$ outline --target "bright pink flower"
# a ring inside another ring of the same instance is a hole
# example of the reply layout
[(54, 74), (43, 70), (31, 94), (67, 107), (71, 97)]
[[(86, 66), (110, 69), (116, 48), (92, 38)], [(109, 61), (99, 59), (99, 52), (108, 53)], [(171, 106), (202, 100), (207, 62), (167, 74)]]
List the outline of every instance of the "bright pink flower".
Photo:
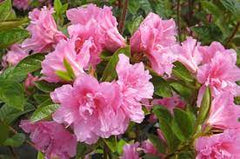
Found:
[(71, 23), (76, 24), (82, 24), (79, 26), (83, 27), (88, 25), (89, 27), (89, 23), (95, 23), (92, 27), (96, 28), (92, 32), (90, 31), (95, 40), (99, 42), (102, 46), (105, 49), (109, 50), (113, 52), (119, 48), (122, 47), (126, 46), (124, 38), (120, 35), (120, 34), (117, 29), (117, 21), (115, 17), (112, 14), (111, 8), (106, 6), (102, 9), (93, 4), (90, 4), (86, 6), (88, 7), (82, 7), (70, 9), (67, 12), (67, 16)]
[(224, 92), (224, 93), (218, 96), (213, 100), (210, 111), (209, 117), (207, 120), (207, 124), (212, 126), (213, 127), (221, 129), (240, 128), (240, 124), (239, 120), (240, 116), (240, 107), (234, 104), (234, 98), (232, 94), (228, 92)]
[(63, 126), (52, 121), (43, 121), (32, 123), (30, 121), (25, 120), (21, 121), (20, 126), (26, 133), (31, 133), (30, 137), (36, 148), (46, 154), (46, 159), (51, 159), (56, 157), (59, 158), (64, 159), (68, 159), (75, 156), (76, 152), (76, 148), (77, 144), (76, 137), (68, 132)]
[(54, 120), (60, 123), (65, 123), (73, 126), (74, 133), (77, 137), (78, 141), (85, 142), (89, 144), (95, 143), (99, 136), (103, 138), (107, 138), (112, 135), (118, 135), (124, 133), (128, 125), (128, 119), (120, 107), (120, 91), (116, 84), (104, 82), (100, 83), (93, 77), (89, 75), (82, 74), (74, 82), (73, 86), (69, 85), (64, 85), (61, 87), (56, 89), (51, 95), (52, 100), (61, 105), (59, 109), (55, 112), (53, 116)]
[(140, 102), (142, 99), (147, 98), (151, 99), (153, 94), (154, 89), (153, 85), (149, 80), (151, 79), (151, 75), (150, 75), (148, 70), (146, 70), (145, 72), (143, 63), (139, 63), (132, 65), (129, 62), (129, 58), (123, 54), (119, 54), (119, 61), (116, 67), (116, 70), (118, 75), (118, 79), (117, 83), (120, 87), (122, 96), (122, 108), (132, 121), (139, 123), (144, 119), (144, 113), (142, 110), (142, 106)]
[(123, 154), (121, 158), (122, 159), (140, 159), (139, 155), (138, 154), (137, 149), (139, 145), (139, 143), (134, 143), (136, 144), (128, 144), (124, 145), (123, 150)]
[(156, 148), (154, 146), (150, 140), (145, 140), (142, 144), (142, 148), (144, 152), (144, 153), (151, 154), (155, 155), (159, 153), (158, 152)]
[(134, 34), (131, 38), (130, 41), (131, 49), (133, 53), (139, 53), (144, 52), (150, 60), (151, 66), (158, 74), (162, 75), (167, 72), (168, 76), (172, 73), (171, 72), (173, 65), (172, 63), (176, 60), (176, 58), (172, 51), (172, 46), (176, 44), (176, 27), (175, 23), (173, 19), (167, 20), (162, 20), (157, 14), (151, 13), (145, 18), (145, 19), (142, 23), (139, 28)]
[(81, 39), (77, 38), (71, 38), (73, 39), (62, 40), (58, 43), (54, 51), (45, 56), (45, 60), (42, 63), (42, 72), (44, 76), (44, 79), (49, 82), (59, 82), (60, 78), (56, 75), (56, 71), (66, 71), (66, 69), (64, 65), (64, 59), (70, 64), (74, 72), (75, 76), (77, 76), (81, 73), (83, 73), (83, 69), (88, 67), (89, 65), (90, 56), (91, 50), (94, 46), (93, 42), (92, 44), (92, 39), (86, 40), (82, 42)]
[[(213, 97), (217, 96), (219, 94), (224, 91), (229, 90), (233, 93), (237, 91), (236, 89), (238, 89), (237, 85), (235, 82), (239, 80), (240, 80), (240, 70), (235, 64), (236, 61), (233, 58), (232, 54), (228, 54), (227, 52), (217, 52), (211, 59), (209, 62), (199, 67), (197, 75), (197, 78), (200, 83), (203, 84), (202, 89), (206, 86), (210, 86)], [(203, 90), (199, 93), (200, 97), (204, 91)]]
[(197, 152), (197, 156), (196, 159), (239, 159), (240, 157), (240, 131), (236, 129), (228, 129), (230, 130), (225, 130), (224, 132), (220, 134), (216, 134), (211, 136), (201, 137), (197, 139), (195, 146)]
[(25, 10), (28, 9), (29, 6), (32, 0), (13, 0), (13, 6), (17, 8), (17, 9), (21, 9)]
[(154, 99), (151, 104), (153, 105), (151, 106), (157, 105), (161, 105), (165, 107), (171, 111), (172, 113), (174, 108), (179, 108), (183, 109), (185, 107), (185, 103), (179, 96), (175, 95), (171, 97), (166, 97), (162, 99)]
[(192, 73), (196, 73), (198, 69), (198, 65), (201, 63), (202, 59), (201, 55), (199, 51), (199, 49), (200, 43), (196, 40), (191, 37), (188, 37), (182, 44), (176, 47), (176, 54), (178, 54), (178, 61), (179, 61), (183, 64), (184, 64), (186, 68), (190, 70)]
[(31, 34), (31, 38), (26, 39), (23, 43), (22, 47), (27, 49), (28, 50), (32, 50), (36, 53), (44, 52), (49, 51), (62, 39), (63, 39), (67, 37), (61, 32), (57, 29), (57, 26), (52, 15), (54, 12), (53, 8), (49, 9), (47, 7), (43, 7), (41, 10), (37, 9), (35, 9), (31, 12), (29, 13), (29, 17), (31, 20), (31, 22), (27, 29)]
[(7, 66), (8, 64), (11, 65), (15, 66), (16, 65), (24, 58), (29, 55), (27, 52), (22, 49), (19, 45), (15, 44), (14, 45), (13, 44), (7, 54), (3, 56), (2, 60), (3, 60), (2, 64), (4, 65), (2, 66)]

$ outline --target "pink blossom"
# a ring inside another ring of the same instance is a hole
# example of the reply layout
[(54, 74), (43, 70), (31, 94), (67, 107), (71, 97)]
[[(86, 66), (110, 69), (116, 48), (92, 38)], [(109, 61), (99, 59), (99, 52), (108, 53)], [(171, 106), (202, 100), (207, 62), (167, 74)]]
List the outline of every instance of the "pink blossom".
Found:
[(24, 82), (24, 86), (26, 90), (27, 89), (34, 86), (35, 84), (33, 83), (39, 79), (37, 76), (35, 77), (31, 74), (29, 73), (27, 77)]
[(182, 100), (181, 99), (179, 96), (175, 95), (171, 97), (167, 97), (160, 99), (154, 99), (151, 104), (153, 105), (151, 106), (157, 105), (161, 105), (165, 107), (171, 111), (172, 113), (174, 108), (179, 108), (183, 109), (185, 106), (185, 102)]
[(77, 147), (76, 137), (68, 132), (63, 126), (52, 121), (43, 121), (32, 123), (30, 121), (25, 120), (21, 121), (20, 126), (26, 133), (31, 133), (30, 137), (36, 148), (46, 154), (46, 159), (51, 159), (56, 157), (59, 158), (64, 159), (68, 159), (75, 156), (76, 152), (76, 145)]
[(112, 135), (118, 135), (124, 133), (128, 125), (128, 119), (122, 109), (120, 109), (120, 105), (121, 101), (120, 96), (120, 91), (118, 87), (115, 83), (108, 83), (106, 82), (100, 83), (93, 77), (89, 75), (82, 74), (75, 80), (73, 86), (69, 85), (64, 85), (51, 93), (51, 97), (53, 101), (61, 105), (59, 109), (55, 112), (53, 116), (54, 120), (60, 123), (65, 123), (72, 126), (75, 134), (77, 137), (78, 141), (85, 142), (89, 144), (95, 143), (99, 136), (103, 138), (107, 138)]
[(66, 60), (71, 66), (74, 72), (75, 76), (77, 76), (81, 73), (83, 73), (83, 69), (88, 67), (89, 65), (90, 56), (91, 50), (94, 46), (93, 42), (92, 44), (92, 39), (84, 40), (86, 41), (81, 41), (81, 39), (77, 38), (71, 38), (73, 39), (62, 40), (58, 43), (54, 51), (45, 56), (45, 59), (42, 63), (42, 72), (44, 76), (44, 79), (49, 82), (59, 82), (60, 78), (56, 75), (56, 71), (65, 71), (66, 73), (66, 69), (64, 65), (64, 60)]
[(28, 9), (29, 6), (32, 0), (13, 0), (13, 6), (17, 8), (17, 9), (21, 9), (25, 10)]
[(139, 143), (134, 143), (136, 144), (128, 144), (124, 145), (123, 150), (123, 154), (121, 158), (122, 159), (140, 159), (140, 157), (138, 155), (137, 149), (139, 145)]
[(199, 49), (200, 43), (196, 40), (191, 37), (188, 37), (182, 44), (176, 47), (176, 50), (175, 50), (178, 55), (178, 61), (179, 61), (186, 66), (185, 67), (193, 73), (196, 73), (198, 69), (198, 67), (202, 60), (201, 53), (200, 55)]
[(240, 116), (240, 107), (234, 104), (234, 98), (232, 94), (228, 92), (224, 92), (224, 93), (218, 96), (213, 100), (210, 111), (209, 117), (207, 120), (207, 124), (212, 126), (213, 127), (221, 129), (238, 128), (240, 128), (240, 124), (239, 120)]
[(62, 39), (66, 38), (64, 34), (57, 29), (57, 26), (52, 15), (54, 12), (53, 8), (49, 9), (47, 7), (43, 7), (41, 10), (37, 9), (35, 9), (31, 12), (29, 13), (29, 17), (31, 20), (31, 22), (27, 29), (31, 34), (31, 38), (26, 39), (23, 43), (22, 47), (28, 50), (32, 50), (36, 53), (49, 51), (54, 48), (55, 45)]
[(140, 102), (142, 100), (145, 98), (152, 98), (153, 93), (154, 89), (153, 85), (149, 80), (151, 79), (151, 75), (150, 75), (148, 70), (146, 70), (145, 72), (143, 63), (139, 63), (132, 65), (129, 62), (129, 58), (123, 54), (119, 54), (119, 61), (116, 67), (117, 75), (118, 73), (118, 79), (117, 83), (120, 87), (123, 101), (122, 102), (122, 108), (132, 121), (139, 123), (144, 119), (144, 113), (142, 110), (142, 106)]
[(195, 146), (197, 152), (197, 156), (196, 159), (236, 159), (240, 158), (240, 144), (239, 146), (240, 141), (240, 137), (239, 133), (240, 133), (238, 129), (228, 129), (230, 130), (225, 130), (224, 132), (220, 134), (216, 134), (211, 136), (201, 137), (197, 139)]
[(2, 63), (6, 68), (7, 64), (15, 66), (16, 65), (24, 58), (29, 55), (28, 54), (28, 53), (22, 49), (19, 45), (15, 44), (13, 45), (12, 45), (10, 49), (7, 53), (7, 54), (3, 56), (2, 60), (4, 61)]
[(126, 46), (124, 38), (120, 35), (120, 34), (117, 29), (117, 22), (116, 18), (112, 15), (112, 12), (110, 7), (104, 6), (103, 8), (99, 8), (95, 5), (94, 4), (90, 4), (85, 7), (74, 8), (67, 11), (67, 16), (69, 20), (70, 20), (72, 24), (81, 24), (82, 27), (89, 25), (89, 23), (93, 23), (95, 24), (91, 27), (94, 27), (95, 32), (90, 31), (95, 40), (99, 42), (102, 46), (103, 48), (113, 52), (119, 48), (122, 47)]
[(176, 27), (175, 23), (173, 19), (167, 20), (162, 20), (157, 14), (151, 13), (145, 18), (145, 19), (142, 23), (139, 28), (134, 34), (131, 38), (130, 41), (131, 49), (133, 53), (139, 53), (144, 52), (148, 58), (151, 64), (151, 66), (158, 74), (162, 75), (166, 72), (168, 76), (172, 73), (171, 72), (173, 66), (172, 62), (176, 61), (176, 58), (172, 51), (172, 45), (173, 47), (176, 43)]
[(158, 152), (156, 148), (154, 146), (150, 140), (145, 140), (142, 144), (142, 148), (144, 152), (144, 153), (151, 154), (155, 155), (159, 153)]
[(217, 52), (211, 59), (208, 63), (201, 65), (198, 70), (197, 77), (198, 81), (202, 84), (203, 84), (202, 89), (199, 94), (201, 96), (204, 91), (204, 86), (210, 86), (213, 97), (217, 96), (219, 94), (224, 91), (229, 90), (233, 93), (237, 91), (236, 89), (238, 89), (237, 85), (235, 82), (239, 80), (240, 80), (240, 70), (235, 64), (236, 61), (233, 58), (232, 54), (228, 54), (227, 52)]

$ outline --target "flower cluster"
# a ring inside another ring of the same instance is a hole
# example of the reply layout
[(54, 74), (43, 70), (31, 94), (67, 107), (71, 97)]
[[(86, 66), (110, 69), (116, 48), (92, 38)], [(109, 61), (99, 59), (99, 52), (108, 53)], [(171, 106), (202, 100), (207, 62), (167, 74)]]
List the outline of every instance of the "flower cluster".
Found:
[[(154, 91), (159, 88), (154, 88), (152, 81), (154, 76), (160, 77), (162, 81), (176, 81), (178, 77), (174, 73), (175, 63), (179, 61), (192, 77), (197, 89), (196, 101), (189, 103), (199, 108), (203, 100), (206, 90), (211, 89), (211, 106), (208, 114), (199, 131), (206, 133), (195, 135), (192, 142), (197, 154), (197, 159), (223, 159), (235, 159), (240, 158), (240, 124), (238, 120), (240, 116), (240, 108), (234, 102), (234, 97), (240, 95), (239, 87), (236, 82), (240, 80), (240, 70), (236, 64), (237, 59), (235, 50), (225, 48), (221, 43), (213, 42), (208, 46), (204, 46), (192, 37), (187, 37), (185, 41), (178, 43), (176, 38), (177, 34), (175, 21), (173, 19), (165, 20), (153, 13), (148, 14), (130, 39), (130, 55), (121, 50), (127, 46), (127, 41), (119, 32), (117, 28), (118, 23), (112, 12), (110, 7), (105, 6), (100, 8), (93, 4), (67, 10), (66, 15), (69, 22), (66, 26), (66, 34), (59, 30), (53, 16), (55, 9), (44, 7), (40, 9), (35, 9), (29, 13), (30, 23), (27, 29), (31, 35), (20, 44), (14, 44), (3, 58), (3, 67), (14, 66), (20, 61), (31, 53), (42, 53), (46, 57), (41, 63), (41, 75), (40, 79), (29, 74), (25, 82), (26, 89), (34, 86), (34, 82), (39, 80), (58, 85), (50, 94), (53, 103), (59, 105), (56, 111), (51, 114), (52, 121), (43, 120), (35, 122), (23, 120), (19, 126), (27, 133), (31, 133), (30, 137), (36, 148), (45, 154), (46, 159), (58, 158), (67, 159), (76, 156), (77, 142), (89, 144), (95, 144), (102, 138), (108, 138), (113, 135), (119, 136), (125, 133), (131, 123), (138, 124), (142, 123), (148, 112), (150, 117), (155, 119), (150, 122), (156, 125), (156, 118), (151, 112), (156, 105), (160, 105), (169, 112), (169, 123), (177, 108), (183, 111), (188, 109), (188, 103), (179, 95), (172, 91), (170, 96), (160, 98)], [(140, 159), (139, 151), (159, 157), (165, 157), (166, 154), (158, 152), (154, 144), (149, 139), (123, 146), (122, 159)], [(97, 72), (99, 66), (107, 68), (110, 64), (113, 70), (112, 74), (116, 74), (113, 80), (102, 80), (101, 73)], [(167, 146), (168, 142), (161, 129), (157, 129), (158, 138)], [(103, 52), (108, 52), (111, 56), (105, 58), (109, 63), (105, 65)], [(20, 1), (13, 1), (19, 3), (19, 7), (25, 8)], [(218, 129), (218, 135), (212, 132)]]

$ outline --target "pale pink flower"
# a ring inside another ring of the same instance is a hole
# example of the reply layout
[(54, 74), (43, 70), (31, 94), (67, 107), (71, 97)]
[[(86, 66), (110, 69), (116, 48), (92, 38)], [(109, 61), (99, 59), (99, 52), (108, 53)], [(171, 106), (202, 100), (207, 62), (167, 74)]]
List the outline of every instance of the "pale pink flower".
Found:
[(118, 79), (117, 83), (120, 87), (122, 96), (122, 105), (121, 107), (131, 120), (136, 122), (139, 123), (144, 119), (144, 113), (142, 110), (142, 106), (140, 102), (142, 100), (146, 98), (147, 98), (151, 99), (153, 94), (154, 89), (153, 85), (149, 80), (151, 79), (151, 75), (150, 75), (148, 70), (146, 70), (145, 72), (143, 63), (139, 63), (132, 65), (129, 62), (129, 58), (125, 55), (120, 53), (119, 57), (119, 61), (116, 67), (116, 70), (118, 75)]
[(214, 97), (224, 91), (229, 90), (233, 93), (237, 91), (236, 89), (239, 89), (236, 83), (235, 82), (240, 80), (240, 70), (235, 64), (236, 61), (234, 60), (232, 55), (227, 53), (228, 52), (217, 52), (211, 59), (209, 62), (200, 66), (199, 67), (197, 74), (197, 79), (202, 85), (203, 83), (202, 90), (203, 91), (200, 91), (199, 95), (202, 96), (204, 89), (205, 86), (209, 86), (211, 88), (211, 92), (213, 96)]
[(13, 44), (15, 45), (12, 45), (10, 49), (7, 53), (7, 54), (3, 56), (2, 61), (3, 59), (2, 64), (5, 68), (7, 65), (11, 65), (14, 66), (18, 64), (22, 59), (29, 55), (28, 52), (27, 52), (21, 48), (18, 44)]
[(64, 85), (51, 93), (51, 97), (53, 101), (61, 105), (59, 109), (55, 112), (53, 116), (54, 120), (60, 123), (64, 123), (72, 126), (75, 134), (77, 137), (78, 141), (85, 142), (89, 144), (95, 143), (99, 137), (106, 138), (112, 135), (118, 135), (123, 133), (127, 128), (129, 121), (122, 109), (120, 109), (120, 105), (121, 101), (120, 96), (120, 91), (118, 87), (115, 83), (106, 83), (108, 82), (99, 83), (95, 78), (91, 76), (86, 74), (82, 74), (75, 80), (73, 86), (69, 85)]
[(227, 92), (225, 92), (215, 98), (212, 103), (210, 111), (209, 117), (206, 122), (209, 125), (216, 128), (220, 129), (239, 128), (240, 128), (240, 124), (239, 120), (240, 116), (240, 107), (234, 104), (234, 97), (231, 93)]
[(196, 159), (239, 159), (240, 157), (240, 131), (237, 129), (229, 129), (220, 134), (216, 134), (211, 136), (201, 137), (197, 139), (195, 146), (196, 152), (197, 150), (197, 155)]
[(84, 41), (80, 41), (82, 40), (78, 38), (72, 38), (70, 39), (64, 40), (64, 39), (59, 42), (56, 47), (54, 51), (45, 56), (45, 60), (42, 63), (42, 69), (41, 73), (44, 75), (43, 79), (49, 82), (57, 82), (61, 81), (59, 77), (57, 76), (56, 71), (67, 71), (64, 65), (64, 59), (70, 64), (74, 72), (75, 76), (77, 76), (82, 73), (84, 72), (83, 69), (88, 67), (89, 65), (91, 49), (95, 46), (92, 42), (92, 38)]
[(134, 143), (136, 144), (128, 144), (124, 145), (123, 150), (123, 156), (122, 154), (121, 159), (140, 159), (139, 154), (138, 156), (137, 148), (139, 147), (139, 143)]
[(30, 133), (30, 137), (32, 141), (35, 145), (36, 149), (43, 152), (46, 156), (44, 157), (47, 159), (57, 158), (66, 159), (70, 159), (70, 158), (75, 156), (76, 154), (76, 149), (77, 144), (76, 137), (68, 132), (63, 126), (53, 121), (41, 121), (33, 123), (30, 122), (30, 121), (25, 120), (21, 121), (20, 126), (26, 133)]
[(170, 111), (173, 113), (173, 109), (175, 108), (179, 108), (181, 109), (185, 108), (185, 104), (187, 104), (177, 95), (175, 95), (171, 97), (167, 97), (160, 99), (154, 99), (151, 103), (152, 106), (157, 105), (161, 105), (165, 107)]
[(144, 52), (149, 59), (151, 66), (158, 74), (163, 75), (165, 72), (169, 77), (173, 66), (172, 62), (176, 61), (176, 58), (172, 51), (172, 45), (173, 47), (176, 43), (176, 27), (175, 23), (173, 19), (167, 20), (162, 20), (157, 14), (151, 13), (150, 13), (141, 24), (139, 28), (130, 39), (130, 42), (132, 53), (139, 53)]
[(91, 27), (94, 27), (95, 32), (91, 33), (95, 40), (99, 42), (102, 46), (103, 48), (113, 52), (119, 48), (125, 46), (126, 44), (124, 39), (120, 34), (117, 29), (117, 22), (116, 18), (112, 15), (112, 12), (110, 7), (104, 6), (103, 8), (99, 8), (95, 5), (94, 4), (90, 4), (85, 7), (74, 8), (67, 11), (67, 16), (69, 20), (70, 20), (72, 24), (82, 24), (79, 26), (85, 26), (90, 24), (88, 23), (93, 23), (95, 24)]
[(31, 38), (26, 39), (22, 44), (22, 47), (28, 50), (32, 50), (36, 53), (45, 52), (49, 51), (54, 48), (57, 43), (62, 39), (66, 38), (66, 36), (61, 32), (57, 29), (57, 26), (52, 15), (54, 13), (54, 9), (52, 8), (48, 9), (47, 7), (43, 7), (41, 10), (37, 9), (35, 9), (31, 12), (29, 13), (29, 17), (31, 20), (30, 24), (27, 28), (27, 29), (31, 34)]
[(28, 9), (30, 4), (32, 0), (13, 0), (13, 6), (17, 8), (17, 9), (21, 9), (24, 10)]
[(180, 61), (187, 69), (193, 73), (196, 73), (198, 69), (198, 67), (202, 60), (201, 53), (200, 55), (199, 49), (200, 43), (196, 40), (191, 37), (189, 37), (180, 45), (176, 46), (175, 50), (178, 55), (178, 61)]

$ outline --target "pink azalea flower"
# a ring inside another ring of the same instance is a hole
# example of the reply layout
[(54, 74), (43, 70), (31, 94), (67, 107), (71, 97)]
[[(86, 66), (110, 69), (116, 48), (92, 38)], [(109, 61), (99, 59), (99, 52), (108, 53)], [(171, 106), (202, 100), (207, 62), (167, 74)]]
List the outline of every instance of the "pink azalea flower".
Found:
[(29, 55), (27, 52), (22, 49), (19, 45), (15, 44), (13, 45), (12, 45), (10, 49), (7, 53), (7, 54), (3, 56), (2, 61), (3, 59), (2, 64), (5, 68), (8, 64), (14, 66), (18, 64), (22, 59)]
[(51, 93), (51, 97), (53, 101), (61, 105), (59, 109), (55, 112), (53, 116), (54, 120), (60, 123), (65, 123), (72, 126), (75, 134), (77, 137), (78, 141), (85, 142), (89, 144), (95, 143), (99, 136), (103, 138), (107, 138), (112, 135), (118, 135), (123, 133), (127, 129), (128, 123), (128, 119), (125, 114), (120, 107), (120, 91), (118, 87), (115, 83), (106, 83), (108, 82), (99, 83), (95, 78), (91, 76), (86, 74), (82, 74), (74, 82), (73, 86), (69, 85), (64, 85)]
[(176, 27), (175, 23), (173, 19), (167, 20), (162, 20), (157, 14), (151, 13), (145, 18), (145, 19), (142, 23), (139, 28), (134, 34), (131, 38), (130, 41), (131, 49), (133, 53), (139, 53), (144, 52), (149, 59), (151, 64), (151, 66), (155, 71), (161, 75), (165, 74), (166, 72), (169, 76), (171, 74), (171, 70), (173, 66), (172, 62), (176, 61), (176, 58), (172, 51), (172, 46), (176, 44)]
[(142, 106), (140, 102), (142, 100), (146, 98), (147, 98), (151, 99), (153, 94), (154, 89), (153, 85), (149, 80), (151, 79), (151, 75), (150, 75), (148, 70), (146, 70), (145, 72), (143, 63), (139, 63), (132, 65), (129, 62), (129, 58), (123, 54), (119, 54), (119, 61), (116, 67), (116, 70), (118, 75), (118, 79), (117, 83), (120, 87), (123, 101), (122, 102), (122, 108), (132, 121), (139, 123), (144, 119), (144, 113), (142, 110)]
[(46, 154), (46, 159), (59, 158), (64, 159), (68, 159), (75, 156), (76, 154), (76, 148), (77, 144), (76, 137), (68, 132), (63, 126), (52, 121), (42, 121), (34, 123), (29, 122), (31, 121), (24, 120), (20, 122), (20, 127), (27, 133), (31, 133), (30, 137), (36, 148)]
[(56, 75), (56, 71), (66, 71), (66, 69), (64, 65), (64, 59), (70, 64), (74, 72), (75, 76), (77, 76), (82, 73), (83, 73), (83, 69), (88, 67), (89, 65), (91, 49), (95, 46), (92, 42), (92, 38), (84, 41), (80, 41), (82, 40), (78, 38), (71, 38), (73, 39), (62, 40), (58, 43), (54, 51), (45, 56), (45, 60), (42, 63), (42, 72), (44, 76), (43, 79), (49, 82), (57, 82), (61, 81), (59, 77)]
[(140, 159), (140, 157), (138, 155), (137, 149), (139, 145), (139, 143), (134, 143), (136, 144), (128, 144), (124, 145), (123, 150), (123, 154), (121, 158), (122, 159)]
[(17, 9), (21, 9), (25, 10), (28, 9), (29, 6), (32, 0), (13, 0), (13, 6), (17, 8)]
[(150, 140), (146, 140), (142, 142), (142, 148), (144, 152), (145, 153), (150, 154), (157, 155), (158, 153), (157, 149), (156, 149)]
[(62, 39), (63, 39), (67, 37), (61, 32), (57, 29), (57, 26), (52, 15), (54, 12), (53, 8), (49, 9), (47, 7), (43, 7), (41, 10), (37, 9), (35, 9), (31, 12), (29, 13), (29, 17), (31, 20), (31, 22), (27, 29), (31, 34), (31, 38), (26, 39), (23, 43), (22, 47), (28, 50), (32, 50), (36, 53), (49, 51), (54, 48), (55, 45)]
[(171, 111), (172, 113), (173, 111), (173, 109), (176, 108), (181, 108), (181, 109), (185, 108), (185, 102), (182, 100), (181, 100), (179, 96), (175, 95), (171, 97), (167, 97), (160, 99), (154, 99), (151, 104), (153, 105), (151, 106), (157, 105), (161, 105), (165, 107)]
[(202, 59), (201, 55), (199, 51), (199, 49), (200, 43), (196, 40), (191, 37), (188, 37), (182, 44), (177, 46), (175, 52), (176, 50), (176, 54), (178, 54), (178, 61), (179, 61), (186, 66), (185, 67), (193, 73), (196, 73), (198, 69), (198, 65), (201, 63)]
[(94, 27), (95, 32), (94, 32), (90, 30), (90, 32), (96, 41), (97, 41), (101, 44), (103, 48), (113, 52), (119, 48), (125, 46), (126, 44), (124, 39), (120, 34), (117, 29), (117, 22), (116, 18), (112, 15), (112, 12), (110, 7), (104, 6), (103, 8), (99, 8), (95, 5), (94, 4), (90, 4), (86, 6), (88, 7), (82, 7), (70, 9), (67, 12), (67, 16), (69, 20), (70, 20), (72, 24), (81, 24), (80, 27), (89, 26), (89, 24), (93, 23), (95, 24), (91, 27)]
[(235, 82), (239, 80), (240, 80), (240, 70), (235, 64), (236, 60), (234, 59), (233, 58), (232, 54), (228, 54), (227, 52), (220, 52), (218, 51), (211, 59), (209, 62), (199, 67), (197, 75), (197, 78), (200, 83), (203, 84), (202, 89), (199, 93), (200, 96), (202, 96), (204, 89), (205, 86), (210, 86), (213, 97), (217, 96), (219, 94), (224, 91), (229, 90), (233, 93), (237, 91), (238, 87), (236, 83)]
[(234, 98), (232, 94), (228, 92), (224, 92), (224, 93), (218, 96), (213, 100), (210, 111), (209, 117), (207, 120), (207, 124), (212, 126), (213, 127), (221, 129), (240, 128), (240, 124), (239, 120), (240, 116), (240, 107), (234, 104)]
[(196, 152), (197, 150), (197, 155), (196, 159), (236, 159), (240, 158), (240, 144), (239, 146), (240, 140), (240, 134), (239, 136), (240, 131), (237, 129), (229, 129), (220, 134), (216, 134), (211, 136), (201, 137), (197, 139), (195, 146)]
[(39, 79), (38, 77), (34, 77), (33, 75), (29, 73), (27, 77), (24, 82), (24, 86), (26, 90), (31, 87), (32, 87), (36, 84), (33, 83)]

